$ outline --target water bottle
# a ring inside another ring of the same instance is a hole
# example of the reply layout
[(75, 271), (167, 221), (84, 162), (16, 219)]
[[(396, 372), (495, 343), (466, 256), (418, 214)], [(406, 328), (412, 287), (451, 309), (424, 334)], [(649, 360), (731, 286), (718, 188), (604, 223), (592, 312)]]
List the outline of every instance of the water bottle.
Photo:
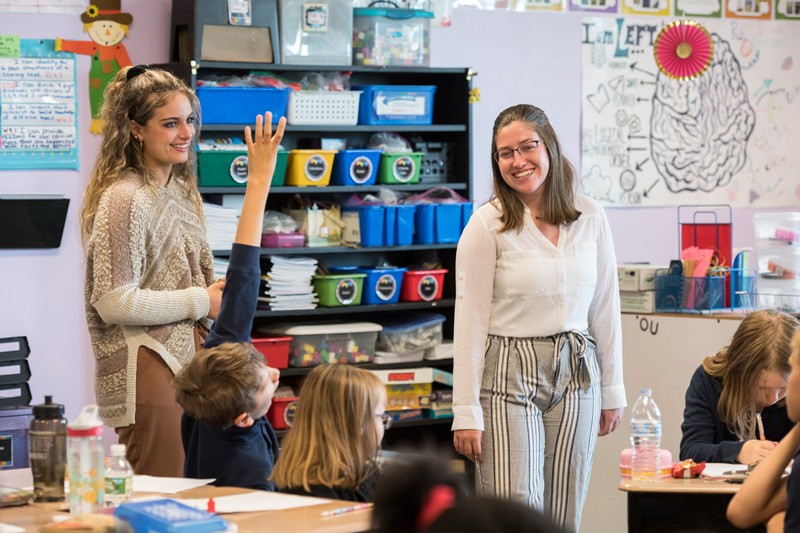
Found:
[(34, 485), (34, 501), (41, 502), (64, 501), (64, 486), (66, 463), (66, 420), (63, 416), (65, 407), (61, 404), (53, 403), (52, 396), (47, 395), (44, 404), (36, 405), (32, 408), (34, 418), (31, 421), (29, 435), (29, 455)]
[(70, 514), (75, 515), (95, 512), (103, 508), (104, 500), (104, 452), (102, 442), (103, 425), (98, 414), (98, 405), (91, 404), (83, 407), (78, 418), (67, 424), (67, 463), (70, 484), (69, 501)]
[(640, 394), (633, 408), (631, 419), (632, 479), (639, 481), (659, 481), (661, 472), (660, 461), (661, 419), (660, 411), (653, 399), (651, 389), (641, 389)]
[(133, 489), (133, 477), (134, 473), (131, 465), (127, 460), (125, 455), (126, 449), (125, 444), (114, 444), (110, 446), (111, 456), (105, 470), (105, 504), (107, 508), (115, 508), (124, 503), (131, 501)]

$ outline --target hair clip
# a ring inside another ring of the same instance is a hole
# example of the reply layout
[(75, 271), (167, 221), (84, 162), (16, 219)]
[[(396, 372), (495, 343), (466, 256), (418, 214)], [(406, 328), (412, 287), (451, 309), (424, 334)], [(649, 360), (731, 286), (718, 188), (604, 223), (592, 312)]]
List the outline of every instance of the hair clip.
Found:
[(150, 69), (149, 65), (140, 64), (142, 65), (137, 65), (130, 67), (126, 74), (127, 82)]

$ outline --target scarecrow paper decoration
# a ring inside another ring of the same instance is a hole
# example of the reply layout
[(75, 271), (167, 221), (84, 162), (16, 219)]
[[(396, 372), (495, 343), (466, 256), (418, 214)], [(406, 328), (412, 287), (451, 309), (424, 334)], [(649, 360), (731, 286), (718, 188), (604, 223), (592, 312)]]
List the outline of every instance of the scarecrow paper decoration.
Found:
[(129, 26), (133, 19), (132, 15), (121, 12), (121, 0), (94, 0), (81, 15), (85, 31), (93, 41), (77, 41), (56, 39), (55, 50), (93, 56), (89, 76), (89, 85), (92, 120), (89, 132), (96, 134), (100, 133), (102, 125), (99, 115), (103, 100), (103, 93), (107, 84), (111, 81), (120, 69), (132, 64), (127, 52), (121, 41), (127, 35)]

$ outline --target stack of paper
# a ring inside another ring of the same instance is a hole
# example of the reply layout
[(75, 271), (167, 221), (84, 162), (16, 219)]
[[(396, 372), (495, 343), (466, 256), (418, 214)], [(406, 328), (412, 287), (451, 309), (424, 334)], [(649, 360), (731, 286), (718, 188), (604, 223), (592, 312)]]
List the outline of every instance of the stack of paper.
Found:
[(317, 265), (317, 259), (304, 257), (290, 258), (279, 256), (270, 256), (271, 263), (271, 270), (261, 279), (264, 281), (262, 294), (259, 298), (260, 302), (266, 303), (271, 310), (287, 310), (316, 309), (318, 300), (312, 285), (312, 276), (316, 273)]
[(203, 207), (206, 225), (208, 243), (212, 250), (230, 250), (235, 237), (238, 223), (239, 213), (238, 209), (227, 208), (208, 203), (203, 203)]
[(229, 262), (229, 259), (224, 258), (214, 257), (213, 260), (213, 268), (214, 276), (215, 280), (226, 276)]

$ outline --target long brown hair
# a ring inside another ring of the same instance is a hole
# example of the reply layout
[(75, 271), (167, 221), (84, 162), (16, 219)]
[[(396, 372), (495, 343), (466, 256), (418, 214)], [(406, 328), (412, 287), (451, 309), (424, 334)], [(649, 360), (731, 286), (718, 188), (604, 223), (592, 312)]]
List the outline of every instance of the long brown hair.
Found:
[(301, 390), (293, 423), (282, 443), (282, 450), (271, 477), (279, 489), (302, 487), (309, 492), (311, 484), (355, 490), (376, 471), (374, 461), (380, 445), (375, 427), (375, 411), (386, 393), (383, 383), (372, 372), (343, 364), (329, 364), (316, 367), (307, 376)]
[(578, 219), (580, 215), (574, 204), (574, 168), (562, 152), (558, 138), (544, 111), (530, 104), (519, 104), (503, 110), (494, 122), (490, 156), (493, 176), (493, 201), (499, 202), (501, 214), (500, 218), (502, 225), (500, 231), (517, 230), (522, 229), (524, 222), (524, 204), (516, 192), (504, 181), (497, 162), (494, 157), (497, 147), (496, 141), (500, 130), (516, 122), (522, 122), (532, 127), (540, 137), (545, 146), (550, 162), (549, 172), (543, 185), (543, 202), (541, 208), (541, 218), (551, 224), (568, 224)]
[(148, 69), (128, 80), (127, 73), (130, 67), (122, 68), (104, 90), (104, 101), (100, 114), (103, 122), (101, 146), (86, 189), (79, 215), (82, 239), (85, 244), (93, 229), (93, 223), (101, 196), (110, 187), (125, 173), (132, 171), (138, 174), (146, 184), (156, 188), (158, 180), (145, 166), (141, 145), (133, 137), (130, 125), (131, 120), (144, 125), (152, 118), (156, 110), (165, 105), (177, 92), (187, 97), (197, 121), (195, 136), (191, 144), (188, 162), (172, 165), (170, 180), (175, 179), (185, 188), (187, 197), (192, 199), (196, 206), (198, 217), (203, 220), (202, 201), (197, 188), (194, 145), (200, 132), (200, 104), (193, 91), (182, 81), (170, 73), (159, 69)]
[(703, 367), (708, 374), (722, 381), (722, 391), (717, 407), (719, 416), (732, 432), (741, 440), (750, 440), (756, 437), (756, 425), (755, 416), (757, 412), (756, 397), (760, 381), (764, 373), (775, 372), (787, 378), (790, 371), (789, 359), (791, 352), (791, 340), (800, 325), (796, 319), (790, 315), (772, 310), (760, 310), (747, 315), (737, 329), (730, 344), (713, 356), (706, 357), (703, 361)]

